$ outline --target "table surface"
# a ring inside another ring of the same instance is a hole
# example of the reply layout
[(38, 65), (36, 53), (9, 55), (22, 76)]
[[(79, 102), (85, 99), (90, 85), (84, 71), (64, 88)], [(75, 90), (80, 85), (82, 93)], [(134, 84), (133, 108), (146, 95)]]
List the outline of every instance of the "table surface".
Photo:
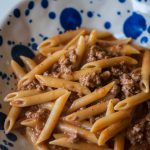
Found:
[(16, 6), (15, 5), (19, 3), (19, 2), (23, 0), (0, 0), (0, 7), (1, 5), (0, 10), (0, 22), (2, 22), (4, 18), (8, 15), (12, 8)]

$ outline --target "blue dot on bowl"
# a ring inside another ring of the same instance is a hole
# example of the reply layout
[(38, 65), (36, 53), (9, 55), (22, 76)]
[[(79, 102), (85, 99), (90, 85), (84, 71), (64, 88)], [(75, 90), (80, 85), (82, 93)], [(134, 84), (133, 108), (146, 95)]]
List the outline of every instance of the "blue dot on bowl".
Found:
[(1, 47), (3, 43), (3, 39), (1, 35), (0, 36), (0, 45)]
[(21, 13), (19, 9), (17, 8), (15, 9), (14, 9), (13, 13), (16, 18), (19, 18), (21, 15)]
[(6, 136), (9, 140), (14, 142), (17, 141), (17, 136), (16, 135), (12, 133), (8, 133), (7, 135), (6, 133)]
[(123, 3), (127, 0), (117, 0), (121, 3)]
[(91, 18), (93, 17), (93, 12), (92, 11), (88, 11), (87, 14), (88, 17)]
[(71, 8), (66, 8), (62, 10), (60, 17), (60, 22), (62, 27), (66, 30), (72, 30), (76, 29), (76, 28), (81, 26), (82, 22), (82, 18), (78, 10), (74, 8), (70, 7)]
[(126, 36), (127, 37), (132, 37), (133, 39), (137, 39), (143, 32), (144, 31), (145, 31), (147, 27), (145, 18), (140, 14), (133, 12), (133, 14), (126, 19), (124, 23), (123, 28), (124, 33)]
[(30, 10), (34, 8), (34, 1), (30, 1), (28, 5), (28, 9), (30, 9)]
[(47, 8), (49, 4), (48, 0), (42, 0), (41, 3), (42, 8), (46, 9)]
[(145, 36), (141, 38), (141, 42), (142, 44), (146, 44), (148, 41), (148, 37)]
[(104, 23), (104, 27), (107, 29), (110, 29), (111, 27), (111, 23), (108, 21)]
[(21, 59), (20, 60), (20, 56), (23, 56), (21, 55), (26, 56), (32, 58), (34, 57), (34, 54), (31, 49), (24, 45), (15, 45), (11, 50), (11, 54), (12, 58), (22, 66), (24, 65)]
[(55, 19), (56, 17), (56, 13), (54, 12), (50, 12), (49, 15), (50, 20), (51, 19)]

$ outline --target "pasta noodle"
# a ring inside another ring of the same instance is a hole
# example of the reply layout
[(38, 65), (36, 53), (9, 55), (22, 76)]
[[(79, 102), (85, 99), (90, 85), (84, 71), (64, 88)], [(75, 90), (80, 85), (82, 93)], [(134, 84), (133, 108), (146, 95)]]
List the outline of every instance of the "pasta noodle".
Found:
[(141, 71), (142, 79), (140, 85), (142, 91), (146, 93), (148, 93), (150, 90), (150, 68), (149, 70), (150, 64), (150, 52), (149, 51), (145, 51), (143, 58), (142, 66)]
[(80, 66), (82, 59), (86, 49), (85, 44), (85, 40), (83, 36), (80, 36), (77, 46), (76, 53), (77, 53), (78, 61), (77, 60), (75, 67), (76, 65), (76, 68)]
[(125, 141), (125, 137), (123, 133), (121, 134), (120, 134), (115, 137), (114, 150), (124, 150)]
[(63, 34), (58, 35), (54, 37), (48, 39), (41, 44), (40, 45), (38, 48), (41, 52), (42, 48), (47, 47), (51, 47), (56, 46), (67, 43), (68, 42), (72, 39), (77, 35), (82, 32), (84, 33), (86, 31), (83, 29), (79, 29), (74, 31), (69, 31)]
[(129, 120), (124, 120), (122, 121), (121, 121), (111, 125), (105, 129), (101, 132), (98, 140), (98, 144), (100, 145), (104, 145), (109, 139), (113, 137), (121, 131), (128, 127), (129, 125)]
[(18, 63), (13, 60), (11, 60), (11, 66), (14, 72), (18, 79), (19, 78), (20, 79), (26, 74), (24, 70)]
[(51, 91), (35, 95), (26, 97), (17, 98), (9, 103), (11, 103), (11, 105), (18, 107), (24, 107), (31, 106), (39, 104), (41, 104), (51, 101), (53, 101), (64, 94), (67, 93), (67, 90), (63, 89), (58, 89)]
[(27, 120), (23, 120), (21, 123), (21, 125), (23, 125), (29, 127), (33, 127), (34, 128), (36, 126), (37, 122), (37, 120), (33, 119), (25, 119)]
[(119, 102), (119, 100), (117, 99), (110, 99), (107, 106), (106, 116), (111, 114), (115, 112), (114, 107), (115, 104)]
[(84, 129), (77, 126), (72, 125), (64, 122), (60, 122), (58, 125), (58, 129), (62, 132), (64, 132), (68, 134), (76, 134), (80, 136), (82, 138), (88, 140), (93, 143), (97, 143), (97, 139), (95, 135), (89, 131)]
[(49, 148), (45, 145), (47, 144), (42, 144), (44, 143), (40, 144), (36, 146), (37, 150), (49, 150)]
[(62, 112), (66, 102), (67, 102), (68, 99), (71, 93), (69, 92), (65, 94), (57, 99), (52, 110), (46, 123), (37, 140), (36, 144), (38, 144), (46, 140), (51, 136), (52, 132), (54, 129), (57, 123)]
[(88, 45), (95, 45), (97, 41), (97, 31), (93, 30), (90, 35), (88, 41)]
[(118, 111), (120, 112), (116, 112), (112, 114), (99, 119), (99, 120), (96, 121), (92, 127), (91, 132), (94, 132), (99, 131), (112, 124), (118, 122), (116, 121), (120, 121), (124, 119), (129, 117), (131, 114), (130, 113), (132, 112), (128, 111)]
[(35, 89), (31, 90), (27, 90), (21, 91), (10, 93), (7, 95), (6, 96), (4, 99), (4, 101), (9, 102), (17, 98), (29, 96), (35, 95), (41, 93), (39, 90)]
[(93, 105), (89, 107), (82, 110), (78, 110), (78, 111), (71, 114), (65, 117), (64, 120), (69, 122), (80, 121), (87, 119), (93, 116), (95, 116), (102, 113), (106, 111), (108, 102), (102, 102), (100, 103), (99, 103), (95, 105)]
[(60, 57), (67, 52), (64, 50), (61, 51), (55, 52), (53, 55), (48, 57), (42, 62), (33, 69), (28, 73), (19, 81), (18, 86), (20, 89), (23, 85), (24, 86), (28, 84), (34, 79), (36, 74), (41, 74), (43, 73), (48, 69), (56, 62), (57, 62)]
[(54, 78), (56, 77), (46, 76), (37, 75), (35, 76), (38, 81), (43, 85), (55, 88), (64, 88), (68, 90), (81, 93), (86, 95), (87, 94), (91, 93), (89, 89), (86, 87), (85, 86), (81, 86), (79, 83), (65, 80), (64, 79)]
[(144, 102), (145, 101), (149, 100), (150, 98), (150, 93), (146, 93), (142, 92), (140, 93), (135, 95), (127, 98), (126, 99), (121, 101), (117, 104), (116, 104), (114, 108), (116, 109), (114, 110), (123, 110), (127, 109), (132, 108), (137, 105)]
[(76, 100), (74, 100), (74, 101), (68, 110), (68, 113), (70, 113), (76, 110), (89, 104), (99, 99), (105, 97), (103, 96), (107, 96), (105, 95), (110, 91), (114, 84), (114, 82), (112, 82), (102, 88), (100, 88), (93, 92), (87, 95)]
[(29, 68), (29, 70), (33, 70), (31, 69), (36, 68), (34, 67), (38, 64), (34, 63), (36, 62), (34, 61), (30, 58), (24, 56), (20, 56), (21, 60), (23, 61), (27, 68)]
[(53, 54), (54, 52), (62, 50), (64, 47), (64, 46), (51, 47), (47, 46), (49, 47), (40, 48), (39, 50), (39, 54), (40, 53), (45, 56), (47, 56), (45, 57), (49, 56), (49, 54)]
[(82, 69), (89, 68), (97, 67), (100, 68), (105, 68), (118, 65), (122, 62), (125, 62), (129, 64), (137, 64), (138, 63), (137, 60), (134, 59), (130, 57), (126, 56), (120, 56), (118, 57), (117, 57), (105, 59), (100, 60), (88, 63), (83, 66)]
[(80, 77), (84, 76), (89, 73), (95, 72), (99, 72), (100, 73), (101, 72), (101, 68), (98, 68), (94, 67), (96, 68), (91, 68), (83, 69), (78, 71), (74, 71), (72, 75), (74, 77), (72, 77), (74, 81), (75, 79), (75, 81), (80, 79)]
[(86, 150), (84, 149), (88, 150), (92, 150), (90, 149), (95, 150), (111, 150), (111, 149), (104, 147), (100, 147), (96, 145), (88, 143), (78, 142), (77, 144), (73, 143), (70, 142), (68, 138), (59, 138), (61, 139), (57, 139), (55, 140), (50, 142), (50, 144), (56, 145), (68, 148), (80, 150)]
[(13, 128), (15, 123), (18, 118), (19, 114), (21, 113), (22, 109), (15, 107), (11, 107), (10, 111), (9, 112), (5, 121), (4, 126), (5, 133), (9, 133), (12, 129)]

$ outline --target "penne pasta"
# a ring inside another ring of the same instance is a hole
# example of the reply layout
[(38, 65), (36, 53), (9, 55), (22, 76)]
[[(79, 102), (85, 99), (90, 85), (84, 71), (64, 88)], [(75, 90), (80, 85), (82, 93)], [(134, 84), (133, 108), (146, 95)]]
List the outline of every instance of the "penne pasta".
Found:
[(103, 40), (99, 40), (96, 42), (102, 46), (109, 46), (120, 45), (124, 45), (129, 43), (133, 41), (132, 40), (131, 38), (125, 38), (127, 39), (113, 40), (109, 41)]
[(126, 118), (127, 118), (131, 115), (131, 111), (118, 111), (120, 112), (116, 112), (114, 113), (109, 115), (102, 118), (101, 118), (94, 123), (91, 129), (92, 130), (90, 131), (96, 133), (94, 132), (99, 131), (105, 128), (106, 127), (107, 127), (112, 124), (125, 119)]
[(124, 55), (129, 55), (136, 54), (140, 54), (140, 51), (133, 47), (134, 46), (128, 45), (124, 45), (122, 49), (120, 51), (121, 54)]
[(5, 133), (9, 133), (12, 129), (13, 128), (15, 123), (18, 118), (18, 117), (20, 114), (22, 110), (22, 109), (15, 107), (11, 107), (10, 111), (9, 112), (5, 121), (4, 126)]
[(84, 76), (93, 72), (99, 72), (100, 73), (101, 72), (101, 68), (98, 68), (94, 67), (96, 68), (91, 68), (83, 69), (78, 71), (74, 71), (72, 75), (74, 77), (72, 77), (74, 81), (75, 79), (75, 81), (80, 79), (80, 77)]
[(140, 83), (140, 87), (142, 91), (146, 93), (150, 92), (150, 67), (149, 69), (150, 65), (150, 51), (145, 51), (143, 58), (142, 66), (141, 71), (142, 79)]
[(38, 106), (41, 108), (47, 109), (51, 111), (54, 105), (54, 102), (49, 102), (41, 104)]
[(36, 142), (36, 144), (38, 144), (48, 139), (48, 137), (49, 139), (57, 123), (62, 112), (66, 102), (67, 102), (68, 99), (71, 93), (69, 92), (68, 92), (57, 99), (51, 112), (42, 131), (41, 132)]
[(38, 48), (40, 51), (45, 47), (50, 47), (48, 48), (55, 46), (62, 45), (60, 44), (65, 44), (71, 40), (76, 36), (82, 32), (84, 33), (86, 31), (83, 29), (79, 29), (74, 31), (69, 31), (63, 34), (58, 35), (50, 38), (41, 43)]
[(92, 128), (92, 124), (88, 121), (83, 121), (78, 124), (81, 128), (87, 129), (85, 130), (90, 130)]
[(32, 90), (25, 90), (16, 92), (10, 93), (7, 95), (6, 96), (4, 99), (5, 102), (9, 102), (17, 98), (30, 96), (35, 95), (41, 93), (39, 90), (35, 89), (30, 89)]
[(17, 77), (17, 78), (21, 79), (26, 73), (24, 70), (16, 61), (12, 60), (11, 61), (11, 66), (13, 70), (13, 71)]
[(98, 145), (104, 145), (108, 140), (116, 135), (120, 132), (122, 131), (129, 126), (129, 120), (125, 120), (118, 122), (111, 125), (103, 130), (100, 134), (98, 141)]
[(60, 46), (52, 47), (46, 46), (44, 47), (39, 49), (39, 53), (40, 53), (45, 56), (47, 57), (48, 56), (51, 54), (53, 54), (53, 53), (61, 50), (65, 47), (64, 46)]
[(85, 150), (92, 150), (90, 149), (95, 150), (112, 150), (110, 148), (102, 147), (98, 146), (94, 144), (81, 142), (75, 143), (71, 143), (69, 139), (70, 138), (60, 138), (58, 139), (57, 139), (53, 141), (50, 142), (51, 145), (56, 145), (71, 149), (83, 150), (87, 149)]
[(56, 100), (59, 97), (68, 92), (66, 91), (68, 90), (62, 89), (58, 89), (51, 91), (35, 95), (26, 97), (17, 98), (9, 103), (11, 103), (11, 105), (18, 107), (24, 107), (31, 106), (39, 104), (42, 104), (47, 102)]
[(22, 56), (20, 56), (21, 59), (25, 65), (29, 70), (31, 70), (37, 66), (37, 63), (36, 65), (35, 61), (28, 57)]
[(27, 120), (23, 120), (21, 123), (21, 125), (34, 128), (38, 122), (36, 119), (25, 119)]
[[(22, 110), (22, 108), (18, 108), (13, 106), (14, 107), (11, 107), (9, 112), (6, 118), (4, 123), (4, 127), (5, 133), (9, 133), (12, 129), (14, 127), (15, 123), (19, 116)], [(21, 66), (13, 60), (11, 62), (11, 66), (16, 76), (20, 79), (25, 75), (25, 72)], [(10, 98), (9, 95), (8, 98)]]
[(97, 41), (97, 32), (98, 31), (94, 30), (92, 31), (91, 31), (88, 41), (88, 45), (91, 45), (89, 46), (94, 45), (95, 45)]
[(99, 103), (98, 103), (94, 105), (93, 105), (82, 110), (78, 110), (78, 111), (71, 114), (65, 117), (64, 118), (65, 121), (70, 122), (82, 121), (91, 117), (94, 116), (98, 115), (106, 111), (108, 102), (103, 102)]
[(123, 62), (130, 64), (134, 65), (132, 64), (136, 64), (138, 63), (137, 60), (134, 59), (128, 56), (119, 56), (117, 57), (105, 59), (100, 60), (91, 62), (86, 64), (83, 66), (82, 65), (82, 69), (89, 68), (97, 67), (98, 68), (102, 68), (100, 69), (105, 68), (119, 65), (122, 61)]
[(77, 126), (72, 125), (64, 122), (60, 122), (58, 125), (57, 129), (58, 127), (58, 131), (59, 130), (62, 132), (64, 132), (69, 135), (70, 134), (76, 134), (80, 136), (80, 137), (89, 141), (93, 143), (97, 143), (97, 139), (95, 135), (89, 131), (84, 129)]
[(69, 136), (63, 133), (56, 133), (52, 135), (54, 136), (53, 137), (56, 139), (67, 137)]
[(64, 79), (54, 78), (56, 77), (47, 76), (35, 75), (36, 79), (40, 82), (40, 84), (51, 87), (56, 88), (64, 88), (68, 90), (84, 94), (85, 95), (89, 94), (90, 93), (91, 93), (89, 89), (87, 87), (83, 86), (82, 87), (79, 83), (65, 80)]
[(122, 132), (122, 134), (120, 134), (115, 137), (114, 146), (114, 150), (124, 150), (125, 140), (125, 136)]
[(107, 95), (108, 92), (110, 91), (114, 84), (114, 82), (112, 82), (103, 87), (98, 89), (95, 91), (85, 96), (78, 99), (74, 100), (72, 104), (68, 110), (68, 113), (70, 113), (80, 108), (89, 105), (87, 104), (91, 104), (91, 103), (96, 101), (97, 100), (102, 98)]
[(115, 104), (119, 102), (119, 99), (110, 99), (107, 106), (106, 116), (107, 116), (115, 112), (114, 107)]
[(64, 50), (56, 52), (55, 53), (48, 57), (43, 61), (39, 64), (33, 69), (22, 78), (18, 83), (18, 87), (21, 88), (22, 86), (26, 86), (27, 85), (31, 82), (32, 82), (35, 77), (36, 74), (41, 74), (48, 70), (54, 63), (58, 61), (58, 60), (62, 55), (66, 53), (66, 51)]
[(80, 36), (79, 40), (78, 41), (76, 51), (78, 59), (78, 60), (75, 65), (76, 68), (80, 67), (81, 62), (84, 54), (85, 54), (86, 48), (85, 44), (85, 40), (83, 36)]
[(37, 150), (49, 150), (48, 146), (46, 144), (42, 143), (43, 144), (40, 144), (36, 146)]
[(107, 38), (112, 36), (113, 35), (109, 32), (105, 31), (96, 31), (97, 33), (97, 37), (98, 39), (102, 39)]
[(139, 104), (144, 102), (145, 101), (149, 100), (150, 98), (150, 93), (146, 93), (142, 92), (140, 93), (135, 95), (127, 98), (124, 100), (123, 100), (116, 104), (114, 108), (116, 109), (114, 110), (125, 110), (130, 108), (134, 108), (133, 107), (138, 105)]

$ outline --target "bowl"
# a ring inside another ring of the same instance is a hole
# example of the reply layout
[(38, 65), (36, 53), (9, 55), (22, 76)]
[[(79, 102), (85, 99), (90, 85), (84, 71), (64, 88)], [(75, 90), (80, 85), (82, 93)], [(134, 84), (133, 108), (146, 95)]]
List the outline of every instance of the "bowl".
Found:
[(135, 41), (135, 43), (148, 47), (150, 46), (150, 14), (149, 16), (150, 8), (150, 1), (146, 0), (103, 0), (46, 0), (30, 0), (28, 1), (24, 0), (14, 7), (11, 12), (7, 15), (0, 28), (0, 84), (1, 82), (0, 91), (0, 98), (1, 96), (0, 105), (0, 149), (5, 150), (11, 149), (12, 150), (20, 149), (24, 150), (28, 149), (29, 150), (33, 148), (25, 139), (22, 135), (16, 132), (12, 132), (6, 135), (4, 132), (4, 121), (8, 112), (8, 108), (7, 104), (3, 102), (3, 99), (6, 94), (14, 90), (16, 86), (15, 76), (10, 67), (10, 60), (13, 59), (23, 66), (23, 64), (19, 57), (21, 55), (27, 56), (33, 58), (37, 50), (38, 44), (45, 40), (49, 37), (58, 34), (60, 34), (68, 30), (72, 30), (78, 27), (85, 27), (92, 28), (103, 31), (108, 31), (113, 33), (115, 37), (119, 38), (132, 37)]

